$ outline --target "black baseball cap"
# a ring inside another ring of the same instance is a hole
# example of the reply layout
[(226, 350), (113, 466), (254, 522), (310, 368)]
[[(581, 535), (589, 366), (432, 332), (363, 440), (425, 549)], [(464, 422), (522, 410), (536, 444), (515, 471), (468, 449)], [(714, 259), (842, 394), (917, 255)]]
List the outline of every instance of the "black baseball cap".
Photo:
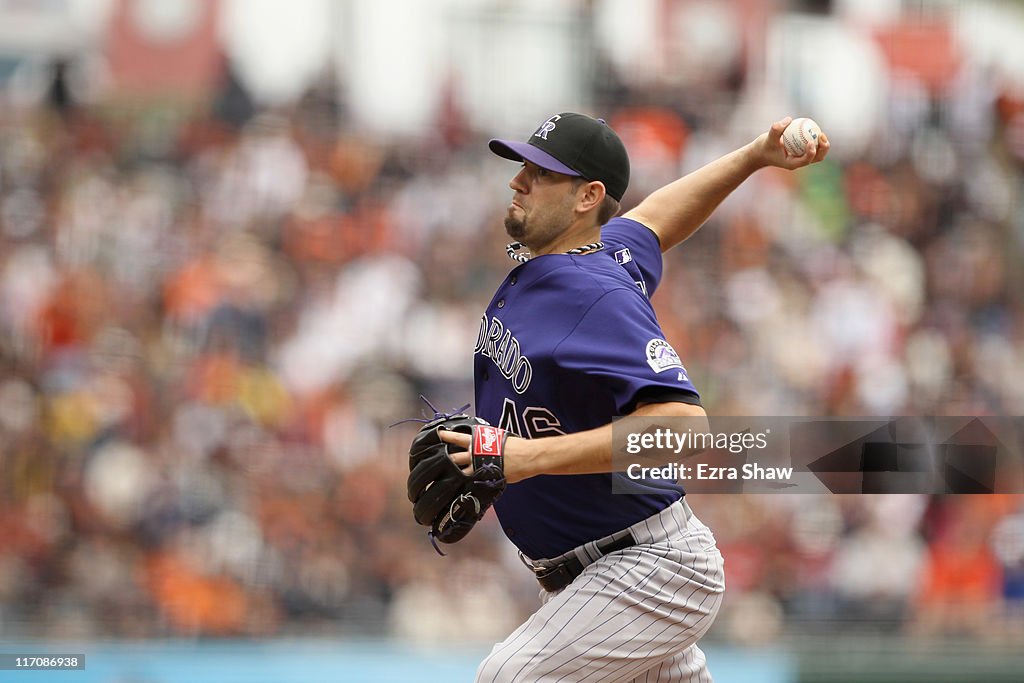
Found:
[(527, 160), (543, 168), (560, 173), (603, 183), (609, 196), (620, 202), (629, 183), (630, 166), (627, 152), (621, 140), (603, 119), (597, 119), (582, 114), (568, 112), (554, 115), (542, 123), (527, 142), (493, 139), (488, 142), (490, 150), (501, 157), (515, 161)]

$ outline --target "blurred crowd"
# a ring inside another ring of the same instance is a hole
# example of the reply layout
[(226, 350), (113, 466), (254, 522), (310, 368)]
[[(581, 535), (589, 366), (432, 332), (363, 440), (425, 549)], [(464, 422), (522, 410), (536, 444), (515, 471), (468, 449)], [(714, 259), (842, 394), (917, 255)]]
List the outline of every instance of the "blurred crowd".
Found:
[[(344, 100), (330, 87), (315, 87), (296, 105), (271, 111), (254, 106), (234, 83), (203, 107), (75, 105), (56, 84), (39, 107), (0, 109), (0, 635), (110, 637), (390, 634), (422, 641), (502, 637), (536, 606), (536, 586), (491, 517), (445, 559), (437, 556), (405, 501), (406, 449), (415, 424), (388, 425), (425, 414), (419, 395), (450, 409), (472, 400), (471, 355), (480, 313), (508, 268), (502, 226), (512, 168), (487, 153), (487, 131), (472, 130), (452, 103), (427, 137), (372, 136), (347, 120)], [(669, 340), (680, 353), (711, 415), (1020, 415), (1024, 407), (1024, 205), (1024, 98), (993, 81), (912, 98), (893, 90), (884, 144), (795, 173), (760, 171), (693, 238), (666, 256), (666, 274), (654, 300)], [(765, 643), (791, 630), (864, 626), (927, 636), (954, 634), (997, 639), (1024, 636), (1024, 499), (1018, 496), (707, 496), (692, 501), (698, 515), (714, 529), (726, 559), (729, 595), (713, 636), (746, 643)], [(720, 123), (746, 92), (743, 74), (729, 73), (697, 92), (632, 86), (609, 76), (593, 94), (593, 108), (622, 133), (633, 157), (634, 179), (624, 205), (733, 147), (737, 132)], [(964, 111), (976, 112), (975, 125), (962, 125)]]

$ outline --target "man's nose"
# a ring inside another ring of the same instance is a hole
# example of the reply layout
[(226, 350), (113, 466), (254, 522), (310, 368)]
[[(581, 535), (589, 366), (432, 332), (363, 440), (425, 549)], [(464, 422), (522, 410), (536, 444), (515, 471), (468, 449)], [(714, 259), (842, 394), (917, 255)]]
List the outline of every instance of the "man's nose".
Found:
[(509, 182), (509, 188), (517, 192), (523, 193), (527, 192), (528, 188), (526, 177), (526, 169), (522, 168)]

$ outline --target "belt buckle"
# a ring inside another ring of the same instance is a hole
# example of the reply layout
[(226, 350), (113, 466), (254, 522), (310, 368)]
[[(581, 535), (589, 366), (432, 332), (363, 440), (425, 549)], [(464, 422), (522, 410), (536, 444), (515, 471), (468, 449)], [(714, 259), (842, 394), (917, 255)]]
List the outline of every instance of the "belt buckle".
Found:
[(521, 562), (533, 573), (537, 576), (540, 576), (548, 568), (538, 565), (533, 561), (526, 557), (524, 553), (519, 549), (518, 555)]

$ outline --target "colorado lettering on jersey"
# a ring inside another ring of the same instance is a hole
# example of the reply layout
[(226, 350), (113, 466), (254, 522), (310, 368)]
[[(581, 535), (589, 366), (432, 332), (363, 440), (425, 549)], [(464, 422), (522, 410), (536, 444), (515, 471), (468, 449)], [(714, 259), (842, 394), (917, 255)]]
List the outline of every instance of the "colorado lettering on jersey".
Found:
[(491, 359), (504, 377), (510, 381), (516, 393), (523, 394), (529, 387), (532, 377), (532, 366), (528, 358), (522, 354), (519, 342), (496, 316), (489, 320), (485, 314), (482, 319), (474, 352)]

